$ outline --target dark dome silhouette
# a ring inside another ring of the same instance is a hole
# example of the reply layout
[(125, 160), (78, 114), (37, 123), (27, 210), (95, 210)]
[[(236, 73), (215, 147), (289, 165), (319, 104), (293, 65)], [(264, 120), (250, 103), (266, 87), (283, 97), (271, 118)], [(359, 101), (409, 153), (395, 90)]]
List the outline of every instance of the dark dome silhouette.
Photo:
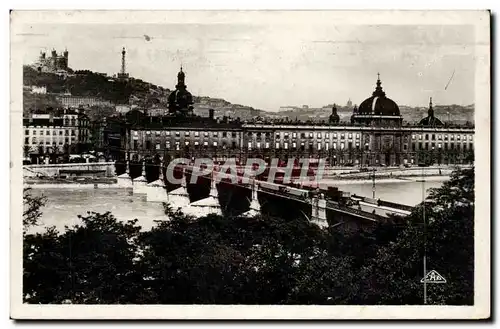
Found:
[(183, 71), (181, 65), (180, 71), (177, 76), (178, 81), (176, 86), (176, 90), (175, 90), (169, 95), (167, 100), (168, 102), (170, 112), (185, 111), (189, 110), (189, 106), (193, 104), (193, 97), (191, 93), (187, 89), (185, 82), (185, 74)]
[(332, 123), (339, 123), (340, 119), (339, 114), (338, 116), (337, 111), (336, 104), (334, 104), (332, 108), (332, 112), (330, 116), (329, 117), (329, 122)]
[(188, 91), (184, 89), (180, 89), (182, 90), (176, 90), (172, 92), (171, 93), (168, 97), (168, 104), (177, 110), (184, 109), (188, 109), (189, 105), (193, 104), (193, 99), (192, 94)]
[(428, 116), (422, 119), (419, 123), (419, 125), (426, 126), (435, 127), (444, 126), (444, 125), (441, 120), (440, 120), (434, 116), (434, 111), (432, 105), (432, 96), (430, 99), (428, 114)]
[(362, 115), (373, 115), (396, 116), (400, 116), (400, 111), (398, 105), (392, 100), (386, 97), (385, 93), (382, 89), (381, 85), (380, 76), (377, 80), (377, 86), (371, 97), (363, 101), (359, 106), (357, 114)]

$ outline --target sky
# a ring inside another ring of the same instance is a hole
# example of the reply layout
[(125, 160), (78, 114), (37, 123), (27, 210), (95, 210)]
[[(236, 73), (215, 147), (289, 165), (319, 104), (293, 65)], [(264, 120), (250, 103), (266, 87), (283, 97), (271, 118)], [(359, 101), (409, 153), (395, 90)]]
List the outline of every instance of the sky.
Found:
[(474, 103), (475, 68), (474, 47), (474, 27), (469, 25), (334, 25), (315, 26), (314, 22), (272, 25), (246, 22), (242, 23), (220, 24), (128, 24), (114, 25), (92, 24), (47, 24), (25, 25), (19, 35), (25, 48), (23, 62), (28, 65), (36, 60), (41, 50), (62, 52), (66, 47), (69, 52), (69, 66), (74, 69), (87, 69), (112, 75), (120, 71), (122, 46), (127, 49), (127, 70), (131, 76), (171, 89), (175, 88), (177, 73), (181, 64), (185, 72), (188, 89), (195, 95), (223, 98), (231, 102), (270, 111), (278, 111), (280, 106), (302, 106), (319, 107), (334, 103), (345, 105), (349, 98), (356, 105), (372, 95), (379, 72), (386, 95), (400, 105), (427, 106), (431, 96), (435, 105), (444, 104), (468, 105)]

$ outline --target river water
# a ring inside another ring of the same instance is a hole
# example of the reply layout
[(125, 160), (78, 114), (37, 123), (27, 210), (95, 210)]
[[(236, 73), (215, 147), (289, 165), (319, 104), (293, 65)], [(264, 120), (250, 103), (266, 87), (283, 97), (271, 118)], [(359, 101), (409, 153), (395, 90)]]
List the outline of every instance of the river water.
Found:
[[(165, 220), (166, 218), (162, 204), (158, 203), (147, 202), (145, 195), (131, 195), (131, 191), (123, 189), (61, 189), (54, 188), (50, 189), (32, 189), (32, 195), (43, 195), (47, 198), (46, 205), (41, 209), (42, 213), (41, 221), (44, 227), (54, 226), (60, 231), (64, 230), (65, 225), (72, 226), (80, 223), (78, 215), (87, 216), (87, 211), (102, 213), (108, 211), (121, 221), (125, 221), (133, 219), (138, 219), (138, 224), (146, 230), (151, 228), (154, 224), (156, 220)], [(34, 230), (39, 231), (43, 227), (39, 227)]]
[[(54, 226), (60, 231), (64, 230), (65, 225), (71, 226), (79, 223), (78, 215), (85, 216), (87, 211), (103, 213), (109, 211), (118, 219), (122, 221), (133, 219), (138, 219), (138, 224), (147, 230), (153, 226), (156, 220), (166, 220), (162, 204), (158, 203), (147, 202), (145, 196), (132, 195), (128, 190), (122, 189), (33, 189), (32, 194), (37, 195), (44, 195), (48, 199), (46, 204), (42, 209), (41, 226), (33, 230), (40, 231), (43, 227)], [(389, 201), (398, 202), (412, 206), (422, 202), (422, 183), (414, 181), (381, 181), (376, 184), (375, 197)], [(372, 183), (345, 182), (335, 183), (325, 180), (320, 185), (337, 185), (340, 190), (350, 192), (362, 196), (372, 197)], [(427, 196), (429, 188), (442, 186), (442, 180), (431, 181), (424, 182)]]

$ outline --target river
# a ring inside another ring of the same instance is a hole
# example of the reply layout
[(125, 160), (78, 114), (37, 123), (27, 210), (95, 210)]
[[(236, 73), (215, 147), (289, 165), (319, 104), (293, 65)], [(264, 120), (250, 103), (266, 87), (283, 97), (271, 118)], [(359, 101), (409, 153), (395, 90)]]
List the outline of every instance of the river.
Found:
[[(50, 188), (52, 189), (32, 189), (32, 195), (44, 195), (47, 199), (46, 205), (41, 209), (42, 213), (41, 221), (45, 227), (54, 226), (60, 231), (63, 230), (65, 225), (72, 226), (80, 223), (78, 215), (86, 216), (86, 211), (102, 213), (109, 211), (118, 219), (124, 221), (134, 219), (138, 219), (138, 224), (146, 230), (152, 227), (156, 220), (165, 220), (166, 218), (162, 204), (158, 203), (147, 202), (145, 195), (131, 195), (131, 191), (123, 189), (64, 189)], [(41, 227), (34, 230), (39, 231)]]
[[(138, 223), (142, 228), (147, 230), (153, 226), (156, 220), (166, 220), (162, 204), (158, 203), (147, 202), (144, 196), (133, 195), (125, 189), (53, 189), (33, 189), (32, 194), (37, 195), (45, 195), (48, 203), (42, 208), (41, 222), (44, 224), (33, 231), (39, 231), (48, 226), (55, 226), (59, 231), (64, 230), (65, 225), (71, 226), (79, 223), (78, 215), (86, 215), (87, 211), (103, 213), (109, 211), (118, 219), (124, 221), (137, 218)], [(414, 206), (422, 201), (422, 183), (414, 181), (381, 181), (376, 184), (375, 197), (386, 200)], [(359, 183), (354, 181), (335, 183), (325, 180), (320, 185), (337, 185), (341, 190), (368, 197), (372, 196), (372, 182)], [(442, 181), (431, 181), (425, 181), (425, 189), (442, 186)]]

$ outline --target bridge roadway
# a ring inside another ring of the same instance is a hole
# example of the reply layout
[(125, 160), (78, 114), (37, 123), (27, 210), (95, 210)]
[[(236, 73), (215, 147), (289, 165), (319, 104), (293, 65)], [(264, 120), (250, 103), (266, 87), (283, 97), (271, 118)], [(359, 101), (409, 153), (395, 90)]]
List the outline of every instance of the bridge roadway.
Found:
[[(373, 200), (358, 196), (354, 196), (349, 199), (354, 201), (354, 205), (348, 206), (342, 205), (335, 201), (327, 199), (326, 205), (326, 209), (373, 222), (378, 222), (392, 213), (399, 215), (409, 215), (413, 207), (377, 200)], [(312, 200), (308, 195), (311, 190), (304, 189), (271, 182), (256, 180), (256, 182), (259, 186), (259, 191), (268, 194), (307, 204), (312, 204)], [(251, 185), (252, 179), (248, 177), (237, 177), (238, 183), (224, 181), (228, 183), (251, 189)], [(224, 179), (235, 180), (235, 175), (231, 174), (214, 171), (214, 177), (218, 182)], [(192, 166), (189, 165), (185, 168), (192, 171)], [(383, 202), (384, 205), (378, 204)]]

